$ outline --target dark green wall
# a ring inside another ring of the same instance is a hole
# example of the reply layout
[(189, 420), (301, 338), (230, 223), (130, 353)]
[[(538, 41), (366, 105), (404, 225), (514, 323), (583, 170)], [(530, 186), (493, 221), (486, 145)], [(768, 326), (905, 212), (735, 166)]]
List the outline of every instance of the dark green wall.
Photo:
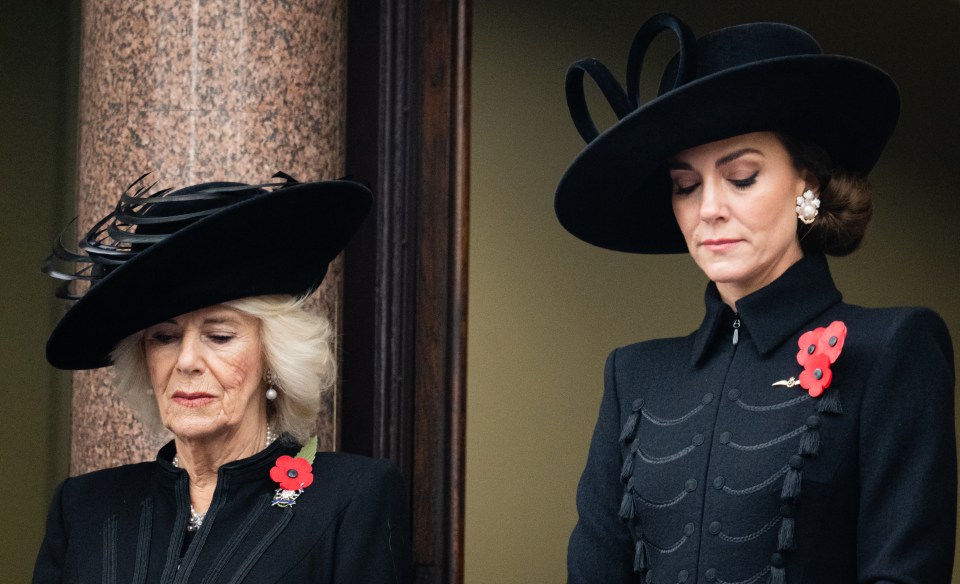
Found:
[[(471, 197), (467, 431), (466, 583), (564, 582), (566, 541), (576, 519), (574, 497), (600, 400), (604, 358), (612, 347), (649, 338), (687, 334), (701, 322), (704, 277), (687, 256), (645, 257), (593, 249), (562, 230), (552, 213), (552, 195), (559, 177), (583, 145), (567, 114), (563, 91), (564, 70), (573, 60), (593, 56), (606, 63), (622, 82), (627, 52), (637, 27), (650, 15), (667, 9), (681, 15), (699, 35), (726, 25), (759, 20), (787, 21), (811, 31), (827, 52), (855, 55), (887, 69), (901, 86), (904, 104), (900, 127), (872, 177), (877, 193), (875, 218), (862, 251), (830, 264), (848, 302), (870, 305), (930, 305), (946, 319), (956, 342), (960, 335), (960, 1), (926, 0), (911, 3), (873, 0), (629, 1), (607, 0), (475, 0), (472, 91)], [(645, 83), (659, 78), (661, 64), (677, 47), (666, 35), (654, 43)]]
[(4, 582), (28, 582), (43, 530), (43, 523), (53, 486), (66, 475), (68, 460), (69, 402), (69, 376), (51, 369), (43, 357), (44, 342), (61, 308), (52, 298), (52, 283), (38, 269), (60, 227), (69, 219), (72, 196), (75, 122), (76, 53), (76, 8), (65, 0), (56, 2), (6, 2), (0, 22), (0, 225), (0, 436), (0, 563)]

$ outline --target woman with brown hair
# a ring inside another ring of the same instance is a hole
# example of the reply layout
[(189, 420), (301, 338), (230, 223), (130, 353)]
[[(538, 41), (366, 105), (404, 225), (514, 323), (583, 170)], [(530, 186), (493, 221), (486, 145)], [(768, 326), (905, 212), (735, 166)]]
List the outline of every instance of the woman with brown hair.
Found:
[[(881, 70), (855, 58), (824, 54), (815, 40), (799, 28), (777, 23), (754, 23), (722, 29), (698, 38), (675, 16), (663, 14), (650, 19), (638, 32), (630, 53), (626, 93), (601, 63), (590, 59), (573, 64), (567, 76), (567, 97), (575, 124), (588, 145), (560, 179), (555, 202), (558, 219), (572, 234), (596, 246), (635, 253), (688, 253), (710, 280), (705, 296), (706, 312), (700, 328), (686, 337), (646, 341), (614, 350), (608, 358), (600, 413), (577, 495), (579, 519), (569, 542), (569, 582), (837, 584), (949, 582), (953, 560), (956, 500), (952, 346), (946, 327), (936, 313), (920, 308), (868, 309), (844, 303), (831, 278), (825, 255), (846, 255), (858, 248), (870, 217), (872, 192), (866, 179), (895, 127), (900, 97), (892, 80)], [(651, 40), (666, 29), (675, 32), (681, 48), (664, 73), (657, 98), (641, 104), (639, 96), (640, 65)], [(601, 135), (593, 125), (582, 90), (584, 72), (595, 79), (620, 120)]]

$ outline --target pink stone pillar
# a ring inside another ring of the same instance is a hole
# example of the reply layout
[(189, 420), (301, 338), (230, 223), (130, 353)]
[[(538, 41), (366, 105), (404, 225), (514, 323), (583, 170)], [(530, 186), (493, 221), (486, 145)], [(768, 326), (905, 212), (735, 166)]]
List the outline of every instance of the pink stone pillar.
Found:
[[(87, 0), (83, 6), (78, 171), (78, 230), (85, 230), (112, 208), (123, 188), (147, 171), (163, 186), (175, 187), (215, 180), (264, 182), (279, 169), (303, 181), (337, 178), (343, 174), (345, 74), (345, 0), (141, 0), (134, 2)], [(131, 410), (112, 390), (111, 368), (74, 375), (71, 470), (72, 474), (151, 458), (170, 435), (147, 435)], [(316, 304), (338, 322), (342, 267), (337, 259), (317, 296)], [(327, 393), (319, 425), (321, 446), (331, 450), (336, 444), (337, 392)]]

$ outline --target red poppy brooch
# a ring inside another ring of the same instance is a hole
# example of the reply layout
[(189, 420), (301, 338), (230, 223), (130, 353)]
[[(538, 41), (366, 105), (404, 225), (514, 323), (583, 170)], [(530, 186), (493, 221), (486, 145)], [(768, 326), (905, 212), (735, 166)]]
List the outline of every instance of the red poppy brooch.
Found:
[(293, 506), (298, 498), (303, 492), (314, 480), (312, 466), (317, 450), (317, 437), (313, 436), (301, 449), (294, 458), (288, 455), (280, 456), (276, 461), (275, 465), (270, 471), (270, 476), (272, 480), (278, 483), (279, 487), (276, 491), (272, 502), (272, 506), (285, 507)]
[(831, 366), (838, 358), (842, 350), (847, 332), (846, 325), (841, 321), (835, 321), (826, 327), (820, 327), (801, 335), (798, 342), (797, 362), (803, 367), (803, 371), (799, 374), (799, 379), (792, 377), (787, 380), (776, 381), (771, 385), (791, 387), (798, 385), (806, 389), (811, 397), (818, 397), (830, 386), (833, 376)]

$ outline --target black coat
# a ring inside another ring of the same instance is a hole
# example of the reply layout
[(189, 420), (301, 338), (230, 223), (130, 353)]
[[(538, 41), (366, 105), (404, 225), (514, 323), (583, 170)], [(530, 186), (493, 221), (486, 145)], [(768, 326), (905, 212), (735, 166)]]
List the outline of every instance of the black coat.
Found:
[(34, 583), (258, 583), (396, 583), (410, 581), (407, 505), (402, 478), (393, 466), (384, 461), (337, 453), (318, 453), (313, 466), (314, 479), (291, 508), (270, 505), (277, 486), (268, 474), (280, 454), (295, 455), (299, 447), (279, 440), (258, 455), (224, 465), (219, 471), (216, 491), (201, 529), (188, 536), (185, 528), (189, 513), (189, 483), (187, 473), (169, 463), (174, 453), (172, 442), (161, 450), (155, 462), (127, 465), (66, 479), (57, 490), (48, 516), (46, 536), (39, 554), (34, 575)]
[[(653, 584), (736, 583), (842, 584), (869, 583), (944, 584), (950, 581), (954, 552), (957, 474), (954, 435), (954, 374), (951, 339), (941, 319), (930, 310), (916, 308), (870, 309), (842, 303), (822, 256), (805, 257), (772, 284), (738, 301), (736, 315), (722, 303), (713, 284), (707, 288), (706, 315), (700, 328), (688, 337), (645, 342), (614, 350), (606, 363), (604, 396), (577, 498), (579, 520), (569, 541), (568, 567), (570, 583), (648, 582)], [(799, 375), (798, 342), (801, 333), (842, 320), (849, 330), (841, 354), (833, 365), (833, 383), (816, 399), (799, 386), (771, 385)]]

